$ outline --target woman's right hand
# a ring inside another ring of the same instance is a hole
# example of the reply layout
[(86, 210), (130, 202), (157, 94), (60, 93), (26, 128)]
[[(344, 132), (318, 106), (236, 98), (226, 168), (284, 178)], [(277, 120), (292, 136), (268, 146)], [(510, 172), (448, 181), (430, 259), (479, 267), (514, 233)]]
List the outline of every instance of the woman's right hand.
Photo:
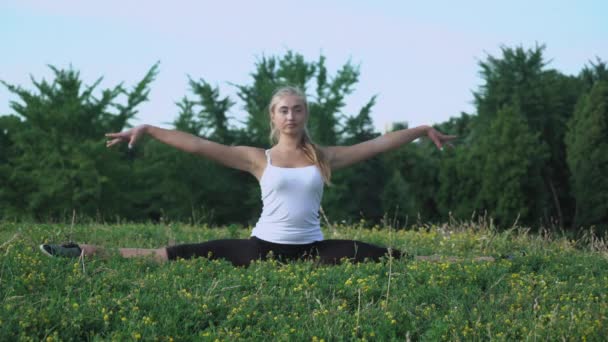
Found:
[(104, 135), (109, 139), (106, 143), (106, 147), (111, 147), (119, 143), (124, 142), (128, 142), (128, 147), (131, 148), (140, 137), (146, 133), (146, 125), (142, 125), (135, 127), (126, 131), (118, 133), (108, 133)]

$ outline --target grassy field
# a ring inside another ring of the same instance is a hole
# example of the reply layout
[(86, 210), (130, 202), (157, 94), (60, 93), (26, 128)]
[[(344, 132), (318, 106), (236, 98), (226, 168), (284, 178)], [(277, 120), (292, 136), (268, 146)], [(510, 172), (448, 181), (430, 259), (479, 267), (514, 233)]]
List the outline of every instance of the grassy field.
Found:
[[(484, 224), (459, 224), (421, 227), (415, 230), (399, 231), (383, 228), (365, 229), (358, 225), (325, 229), (326, 238), (350, 238), (404, 249), (415, 255), (458, 256), (458, 261), (387, 260), (381, 263), (343, 264), (336, 266), (318, 266), (310, 262), (280, 264), (275, 261), (257, 262), (247, 268), (235, 268), (226, 262), (197, 259), (159, 264), (147, 259), (123, 259), (116, 257), (79, 260), (47, 257), (37, 250), (40, 243), (72, 240), (112, 247), (157, 247), (175, 243), (202, 241), (215, 238), (248, 237), (249, 230), (235, 227), (211, 228), (205, 226), (124, 224), (120, 225), (59, 225), (0, 223), (0, 340), (50, 341), (61, 340), (157, 340), (161, 341), (216, 340), (278, 340), (293, 341), (376, 340), (604, 340), (608, 333), (608, 250), (604, 242), (590, 237), (574, 240), (563, 237), (529, 234), (521, 228), (498, 233)], [(475, 256), (497, 256), (511, 254), (514, 258), (488, 262), (472, 261)]]

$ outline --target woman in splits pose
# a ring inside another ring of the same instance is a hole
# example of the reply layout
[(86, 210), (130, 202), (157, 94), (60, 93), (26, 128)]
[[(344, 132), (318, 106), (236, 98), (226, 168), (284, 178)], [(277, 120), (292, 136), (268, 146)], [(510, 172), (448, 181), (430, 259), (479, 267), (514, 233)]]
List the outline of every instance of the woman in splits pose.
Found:
[[(119, 133), (107, 133), (107, 148), (127, 141), (130, 149), (143, 135), (148, 135), (157, 140), (181, 150), (208, 158), (226, 166), (251, 173), (260, 182), (263, 211), (249, 239), (225, 239), (153, 249), (123, 248), (118, 250), (123, 257), (151, 256), (161, 261), (174, 260), (178, 258), (206, 257), (213, 259), (225, 259), (239, 266), (247, 266), (254, 260), (265, 259), (270, 251), (279, 260), (315, 259), (324, 264), (335, 264), (345, 257), (357, 263), (366, 259), (377, 261), (386, 254), (399, 258), (403, 256), (401, 252), (359, 241), (347, 240), (324, 240), (320, 225), (319, 213), (324, 184), (329, 184), (332, 171), (366, 160), (380, 153), (395, 149), (425, 135), (439, 148), (455, 137), (442, 134), (428, 125), (391, 132), (377, 138), (351, 146), (320, 147), (312, 142), (306, 127), (309, 115), (306, 97), (302, 91), (293, 87), (281, 87), (273, 94), (269, 107), (272, 148), (265, 150), (259, 148), (243, 146), (226, 146), (183, 132), (144, 125)], [(83, 244), (45, 245), (39, 247), (47, 255), (73, 257), (93, 255), (102, 251), (100, 247)]]

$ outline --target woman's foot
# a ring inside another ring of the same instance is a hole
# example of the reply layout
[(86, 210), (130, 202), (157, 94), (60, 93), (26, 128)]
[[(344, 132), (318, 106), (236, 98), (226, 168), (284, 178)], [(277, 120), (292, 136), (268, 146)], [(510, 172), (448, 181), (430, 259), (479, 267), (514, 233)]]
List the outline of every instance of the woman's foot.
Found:
[(54, 244), (43, 244), (39, 246), (40, 250), (45, 254), (52, 257), (69, 257), (73, 258), (81, 256), (83, 252), (79, 245), (74, 243), (60, 244), (62, 245)]

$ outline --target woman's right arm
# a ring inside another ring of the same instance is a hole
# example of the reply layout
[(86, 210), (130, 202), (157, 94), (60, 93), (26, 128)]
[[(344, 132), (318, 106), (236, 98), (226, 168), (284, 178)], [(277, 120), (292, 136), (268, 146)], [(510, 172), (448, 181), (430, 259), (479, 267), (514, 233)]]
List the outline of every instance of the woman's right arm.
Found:
[(229, 146), (221, 144), (198, 137), (191, 134), (175, 130), (170, 130), (148, 125), (141, 125), (120, 133), (109, 133), (105, 136), (111, 139), (105, 144), (109, 147), (122, 142), (128, 142), (130, 149), (140, 137), (146, 134), (159, 141), (183, 151), (201, 156), (212, 160), (226, 166), (240, 170), (249, 172), (257, 176), (260, 160), (263, 156), (263, 150), (257, 148), (245, 146)]

